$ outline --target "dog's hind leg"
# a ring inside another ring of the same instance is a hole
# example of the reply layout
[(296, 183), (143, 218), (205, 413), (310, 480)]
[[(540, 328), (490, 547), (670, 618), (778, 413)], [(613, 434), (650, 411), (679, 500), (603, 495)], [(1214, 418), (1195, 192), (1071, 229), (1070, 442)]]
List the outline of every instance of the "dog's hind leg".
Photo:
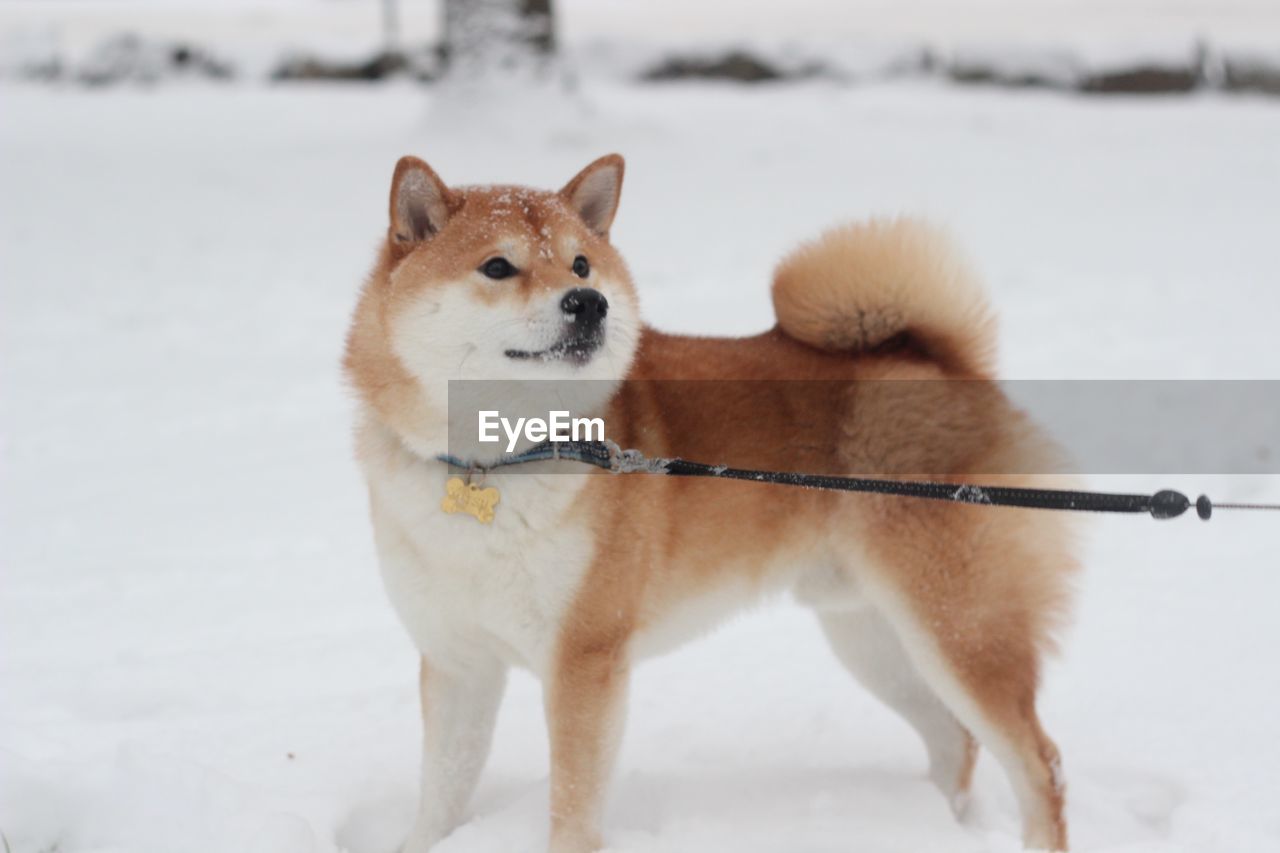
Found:
[(1067, 850), (1063, 780), (1057, 748), (1043, 730), (1036, 709), (1040, 657), (1055, 616), (1065, 597), (1064, 572), (1073, 565), (1049, 519), (1037, 527), (1015, 515), (1002, 518), (973, 515), (990, 509), (944, 508), (931, 512), (916, 506), (909, 515), (886, 516), (879, 527), (885, 538), (877, 537), (869, 550), (864, 591), (897, 636), (908, 659), (949, 711), (1001, 764), (1017, 796), (1023, 820), (1023, 844), (1029, 848), (1058, 851)]
[(835, 610), (817, 609), (817, 615), (834, 652), (849, 671), (871, 692), (913, 726), (924, 742), (930, 762), (930, 777), (947, 799), (957, 817), (962, 817), (968, 801), (968, 791), (977, 754), (977, 742), (936, 695), (916, 670), (888, 622), (869, 605), (855, 608)]
[(424, 853), (456, 827), (475, 788), (488, 754), (506, 676), (505, 668), (496, 661), (476, 662), (464, 672), (432, 665), (423, 657), (420, 672), (420, 685), (423, 721), (423, 754), (420, 808), (414, 825), (402, 849), (402, 853)]

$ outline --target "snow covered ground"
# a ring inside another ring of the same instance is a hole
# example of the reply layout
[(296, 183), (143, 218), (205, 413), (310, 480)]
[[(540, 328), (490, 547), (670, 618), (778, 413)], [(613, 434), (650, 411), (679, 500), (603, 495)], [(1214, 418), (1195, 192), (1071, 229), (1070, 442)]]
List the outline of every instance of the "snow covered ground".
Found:
[[(500, 103), (443, 109), (420, 88), (170, 88), (107, 94), (0, 88), (0, 434), (3, 438), (3, 578), (0, 587), (0, 829), (14, 853), (386, 852), (394, 848), (412, 816), (418, 743), (414, 655), (381, 595), (348, 434), (350, 402), (337, 374), (341, 339), (355, 292), (384, 224), (387, 183), (396, 156), (415, 151), (453, 182), (504, 180), (557, 186), (595, 155), (619, 149), (630, 165), (615, 239), (629, 257), (651, 321), (670, 330), (739, 333), (769, 325), (768, 270), (786, 248), (831, 222), (876, 212), (924, 211), (952, 224), (985, 269), (1004, 319), (1003, 364), (1008, 376), (1051, 378), (1280, 378), (1274, 322), (1280, 314), (1280, 109), (1274, 101), (1217, 97), (1104, 101), (901, 85), (848, 89), (816, 84), (786, 88), (589, 86), (580, 110)], [(1042, 712), (1065, 757), (1076, 848), (1127, 853), (1280, 850), (1280, 738), (1276, 730), (1280, 526), (1274, 518), (1224, 514), (1210, 524), (1108, 518), (1092, 524), (1075, 628), (1047, 679)], [(925, 779), (924, 753), (911, 732), (842, 673), (807, 614), (785, 604), (742, 617), (704, 641), (640, 669), (607, 834), (614, 851), (1008, 851), (1018, 849), (1014, 799), (988, 757), (979, 762), (974, 819), (960, 826)], [(538, 685), (519, 674), (511, 682), (493, 754), (467, 823), (439, 848), (444, 853), (539, 850), (546, 825), (547, 761)], [(1168, 485), (1243, 499), (1280, 499), (1276, 477), (1108, 477), (1132, 490)]]
[[(1032, 41), (1087, 38), (1110, 40), (1207, 38), (1268, 44), (1280, 23), (1280, 11), (1272, 0), (968, 0), (790, 0), (786, 2), (746, 2), (734, 0), (556, 0), (561, 35), (570, 43), (597, 37), (622, 36), (660, 41), (719, 38), (811, 40), (820, 35), (833, 39), (865, 37), (924, 38), (948, 43), (967, 40)], [(361, 0), (27, 0), (7, 0), (0, 9), (0, 22), (10, 26), (39, 24), (62, 32), (73, 41), (128, 28), (158, 35), (221, 38), (243, 43), (247, 36), (276, 40), (300, 38), (350, 45), (359, 39), (374, 45), (380, 37), (380, 3)], [(438, 33), (440, 0), (400, 0), (402, 30), (408, 39), (430, 39)]]
[[(1274, 69), (1280, 32), (1280, 4), (1270, 0), (853, 0), (557, 0), (558, 36), (580, 65), (596, 76), (634, 74), (676, 50), (710, 51), (745, 45), (783, 66), (820, 59), (831, 68), (854, 77), (881, 74), (929, 48), (939, 57), (1021, 72), (1031, 69), (1058, 78), (1078, 64), (1094, 71), (1148, 62), (1183, 66), (1199, 45), (1207, 43), (1213, 51), (1261, 59)], [(124, 31), (159, 40), (178, 39), (211, 50), (216, 57), (232, 60), (245, 79), (261, 79), (279, 64), (283, 54), (298, 51), (334, 58), (364, 59), (383, 44), (381, 3), (376, 0), (7, 0), (0, 4), (0, 75), (23, 63), (57, 56), (77, 66), (107, 39)], [(400, 0), (400, 33), (404, 46), (424, 45), (439, 37), (441, 0)]]

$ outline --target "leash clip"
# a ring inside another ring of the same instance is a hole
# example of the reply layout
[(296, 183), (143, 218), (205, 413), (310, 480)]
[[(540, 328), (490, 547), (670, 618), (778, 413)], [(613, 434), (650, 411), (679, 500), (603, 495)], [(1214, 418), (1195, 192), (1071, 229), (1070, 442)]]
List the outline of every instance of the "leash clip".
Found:
[(648, 459), (639, 449), (623, 449), (615, 442), (607, 440), (604, 442), (608, 451), (608, 470), (612, 473), (617, 474), (641, 472), (646, 473), (662, 474), (666, 473), (669, 460), (661, 458)]
[(606, 439), (604, 443), (606, 447), (608, 455), (608, 470), (614, 474), (624, 473), (623, 462), (623, 458), (624, 452), (616, 442)]
[(608, 453), (608, 470), (613, 474), (629, 473), (646, 469), (646, 459), (640, 451), (633, 449), (622, 449), (616, 442), (605, 440)]

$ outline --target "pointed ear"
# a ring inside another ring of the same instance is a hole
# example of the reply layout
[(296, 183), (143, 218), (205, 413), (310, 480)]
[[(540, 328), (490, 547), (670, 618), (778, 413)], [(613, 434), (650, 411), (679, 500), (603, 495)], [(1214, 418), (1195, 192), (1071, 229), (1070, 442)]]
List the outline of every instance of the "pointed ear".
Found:
[(439, 177), (424, 161), (412, 156), (405, 156), (398, 161), (394, 173), (390, 198), (390, 238), (393, 244), (407, 249), (437, 233), (445, 224), (454, 205), (453, 195)]
[(579, 215), (592, 231), (607, 237), (618, 207), (625, 166), (623, 158), (617, 154), (610, 154), (596, 160), (581, 171), (559, 193)]

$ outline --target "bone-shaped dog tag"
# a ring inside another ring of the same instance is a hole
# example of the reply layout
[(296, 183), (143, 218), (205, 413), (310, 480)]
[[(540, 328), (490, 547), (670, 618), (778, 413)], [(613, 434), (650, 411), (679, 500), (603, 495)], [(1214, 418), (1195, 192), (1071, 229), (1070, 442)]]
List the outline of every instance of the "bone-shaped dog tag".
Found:
[(463, 513), (471, 515), (485, 525), (493, 522), (495, 515), (495, 508), (500, 499), (499, 490), (493, 487), (484, 487), (464, 482), (460, 477), (451, 477), (446, 483), (446, 496), (442, 499), (441, 507), (444, 512), (450, 514)]

